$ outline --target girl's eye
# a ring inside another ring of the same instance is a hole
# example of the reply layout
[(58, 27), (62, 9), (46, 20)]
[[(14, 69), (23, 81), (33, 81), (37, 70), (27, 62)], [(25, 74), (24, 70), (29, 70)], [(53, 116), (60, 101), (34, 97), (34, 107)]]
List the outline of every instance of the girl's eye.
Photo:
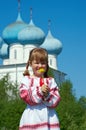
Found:
[(39, 62), (35, 61), (34, 64), (38, 64), (45, 65), (47, 63), (45, 62), (41, 62), (37, 61)]
[(42, 63), (38, 63), (43, 65), (47, 63), (45, 62), (40, 62)]
[(43, 63), (36, 62), (36, 64), (46, 65), (44, 64), (47, 64), (43, 62)]
[(41, 64), (38, 62), (36, 62), (36, 64)]

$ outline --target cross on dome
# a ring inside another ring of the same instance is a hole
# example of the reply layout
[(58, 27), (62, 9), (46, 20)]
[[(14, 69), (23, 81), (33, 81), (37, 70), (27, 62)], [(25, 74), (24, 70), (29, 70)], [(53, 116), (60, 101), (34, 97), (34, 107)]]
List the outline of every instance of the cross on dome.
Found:
[(30, 9), (30, 20), (32, 20), (32, 6)]
[(18, 0), (18, 12), (20, 12), (20, 0)]
[(48, 30), (50, 30), (51, 20), (49, 18), (48, 23)]

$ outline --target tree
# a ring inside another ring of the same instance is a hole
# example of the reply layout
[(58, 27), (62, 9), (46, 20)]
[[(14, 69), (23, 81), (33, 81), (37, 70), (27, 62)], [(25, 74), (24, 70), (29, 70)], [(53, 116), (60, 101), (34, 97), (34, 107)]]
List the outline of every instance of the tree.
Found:
[(61, 130), (83, 130), (79, 128), (83, 125), (82, 124), (83, 110), (81, 105), (77, 100), (74, 93), (72, 83), (68, 80), (66, 80), (60, 87), (61, 101), (59, 105), (56, 109), (57, 113), (58, 112), (60, 120), (61, 126)]
[(7, 75), (3, 77), (0, 81), (0, 130), (18, 130), (18, 128), (20, 117), (22, 114), (23, 110), (25, 107), (26, 106), (22, 100), (21, 101), (18, 95), (18, 90), (15, 86), (15, 84), (14, 84), (9, 80), (10, 78), (8, 74)]
[(81, 121), (82, 124), (80, 128), (82, 129), (80, 130), (85, 130), (86, 128), (86, 97), (82, 96), (81, 96), (79, 100), (79, 104), (80, 104), (83, 110), (82, 123)]

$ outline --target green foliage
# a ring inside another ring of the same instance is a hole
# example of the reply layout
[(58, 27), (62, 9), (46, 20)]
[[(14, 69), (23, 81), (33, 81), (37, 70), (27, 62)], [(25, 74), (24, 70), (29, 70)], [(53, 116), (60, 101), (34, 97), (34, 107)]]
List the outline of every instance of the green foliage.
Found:
[(83, 107), (77, 100), (73, 92), (72, 82), (71, 84), (71, 82), (67, 80), (67, 81), (64, 82), (60, 87), (60, 89), (61, 101), (59, 105), (56, 109), (57, 113), (58, 112), (61, 125), (61, 130), (84, 130), (83, 127), (84, 129), (83, 125), (84, 125), (86, 129), (86, 118), (84, 123), (83, 121), (84, 113), (85, 111), (86, 113), (86, 110), (84, 111)]
[(82, 108), (86, 109), (86, 99), (83, 95), (81, 98), (80, 96), (79, 103), (84, 107)]
[(23, 111), (24, 110), (26, 105), (25, 105), (23, 101), (21, 100), (20, 99), (18, 95), (18, 91), (14, 83), (14, 86), (9, 80), (9, 75), (7, 75), (1, 79), (0, 82), (0, 130), (6, 130), (4, 129), (9, 130), (18, 130), (19, 122), (21, 116)]
[(48, 73), (49, 76), (54, 77), (53, 72), (51, 68), (49, 68)]

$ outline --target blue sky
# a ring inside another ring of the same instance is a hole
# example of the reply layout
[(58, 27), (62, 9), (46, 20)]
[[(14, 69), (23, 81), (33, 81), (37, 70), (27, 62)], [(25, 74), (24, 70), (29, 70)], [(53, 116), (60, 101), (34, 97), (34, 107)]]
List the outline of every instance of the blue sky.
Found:
[[(62, 51), (58, 57), (58, 66), (59, 70), (64, 72), (67, 73), (67, 77), (66, 78), (70, 79), (73, 85), (73, 88), (75, 92), (76, 97), (85, 96), (86, 96), (86, 50), (86, 1), (84, 0), (20, 0), (21, 2), (21, 16), (23, 20), (27, 23), (31, 22), (30, 21), (30, 9), (32, 6), (33, 12), (33, 22), (34, 22), (36, 26), (40, 27), (45, 33), (47, 36), (48, 28), (48, 20), (51, 19), (51, 24), (50, 29), (53, 36), (61, 41), (63, 46), (63, 50)], [(18, 0), (0, 0), (0, 37), (2, 34), (2, 32), (5, 27), (10, 24), (16, 21), (17, 16), (18, 12)]]

